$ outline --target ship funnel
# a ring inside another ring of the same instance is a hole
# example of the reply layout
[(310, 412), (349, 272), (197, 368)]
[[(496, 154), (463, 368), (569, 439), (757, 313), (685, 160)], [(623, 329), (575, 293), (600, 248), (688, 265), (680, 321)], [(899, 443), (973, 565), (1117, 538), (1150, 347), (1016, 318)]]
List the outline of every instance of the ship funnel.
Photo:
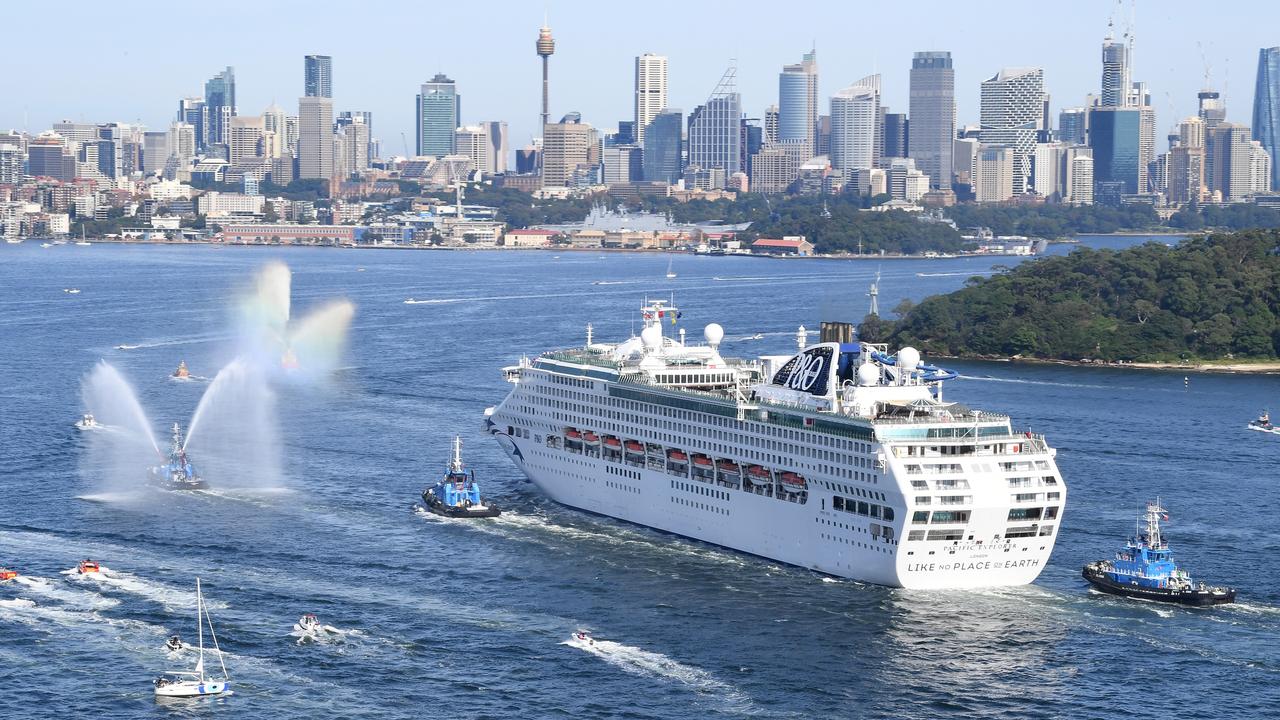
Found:
[(836, 322), (822, 321), (820, 325), (820, 342), (824, 343), (831, 342), (845, 344), (850, 344), (855, 342), (855, 334), (853, 324), (844, 322)]

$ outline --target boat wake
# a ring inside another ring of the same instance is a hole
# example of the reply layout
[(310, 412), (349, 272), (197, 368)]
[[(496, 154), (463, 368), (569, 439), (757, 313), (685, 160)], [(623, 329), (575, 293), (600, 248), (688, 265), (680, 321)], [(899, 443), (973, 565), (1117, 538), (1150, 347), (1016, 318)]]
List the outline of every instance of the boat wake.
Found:
[(1048, 381), (1032, 380), (1017, 378), (999, 378), (987, 376), (981, 376), (959, 375), (959, 379), (977, 381), (1046, 386), (1088, 389), (1123, 389), (1116, 387), (1092, 384)]
[[(121, 572), (102, 566), (100, 572), (80, 573), (75, 567), (61, 572), (73, 581), (94, 584), (151, 600), (160, 604), (169, 610), (193, 608), (197, 605), (195, 593), (176, 589), (160, 583)], [(215, 609), (226, 609), (226, 602), (205, 602), (206, 606)]]
[(627, 672), (638, 675), (675, 681), (702, 691), (717, 693), (729, 691), (731, 687), (705, 671), (679, 662), (661, 654), (607, 640), (593, 639), (580, 639), (576, 635), (560, 644), (587, 652)]
[(44, 626), (50, 623), (61, 625), (72, 625), (82, 623), (92, 615), (91, 613), (41, 605), (27, 598), (0, 599), (0, 619), (14, 621), (36, 626)]
[(19, 576), (14, 578), (14, 582), (21, 586), (26, 592), (57, 601), (69, 606), (93, 609), (105, 609), (119, 605), (119, 600), (103, 596), (97, 593), (62, 587), (53, 580), (30, 576)]
[(114, 349), (128, 351), (126, 350), (131, 350), (138, 349), (142, 346), (139, 345), (127, 344), (114, 345)]
[(920, 272), (916, 273), (917, 277), (963, 277), (982, 275), (990, 275), (995, 274), (995, 271), (989, 270), (974, 270), (976, 271), (952, 272), (940, 272), (928, 273)]

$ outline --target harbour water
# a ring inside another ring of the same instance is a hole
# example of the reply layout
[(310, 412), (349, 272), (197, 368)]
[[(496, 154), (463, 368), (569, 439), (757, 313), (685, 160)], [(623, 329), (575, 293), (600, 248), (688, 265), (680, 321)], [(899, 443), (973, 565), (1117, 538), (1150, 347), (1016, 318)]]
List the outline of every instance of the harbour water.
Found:
[[(1275, 531), (1277, 436), (1245, 430), (1248, 419), (1280, 398), (1280, 377), (1178, 373), (993, 363), (950, 363), (963, 374), (946, 388), (947, 398), (1013, 415), (1017, 426), (1048, 434), (1071, 492), (1056, 552), (1034, 586), (971, 592), (908, 592), (835, 579), (565, 509), (542, 498), (480, 431), (481, 412), (508, 391), (499, 369), (524, 354), (583, 342), (588, 321), (602, 339), (631, 333), (644, 296), (674, 296), (692, 337), (709, 321), (725, 325), (727, 352), (746, 355), (789, 351), (797, 325), (864, 315), (873, 262), (674, 257), (675, 280), (664, 278), (669, 256), (527, 252), (409, 252), (193, 247), (36, 246), (0, 246), (0, 561), (30, 578), (0, 585), (0, 718), (101, 715), (107, 717), (630, 718), (786, 717), (985, 718), (1273, 716), (1280, 699), (1280, 542)], [(206, 379), (234, 358), (236, 295), (272, 259), (289, 263), (297, 316), (337, 296), (356, 305), (345, 354), (328, 380), (272, 383), (281, 469), (265, 482), (212, 484), (210, 492), (115, 496), (85, 462), (89, 440), (71, 425), (81, 416), (81, 380), (104, 358), (132, 383), (158, 437), (190, 417), (209, 382), (169, 380), (180, 359)], [(1082, 563), (1108, 555), (1129, 531), (1141, 501), (1158, 495), (1173, 517), (1165, 529), (1184, 564), (1200, 577), (1239, 588), (1239, 604), (1205, 612), (1091, 594), (1078, 574)], [(165, 636), (194, 633), (194, 578), (198, 573), (231, 672), (234, 696), (157, 704), (149, 681), (173, 664), (162, 651)], [(507, 513), (493, 521), (454, 521), (413, 512), (410, 505), (445, 467), (453, 433), (462, 434), (465, 460)], [(960, 287), (968, 277), (1018, 260), (959, 258), (883, 262), (880, 307)], [(291, 624), (306, 611), (347, 633), (325, 643), (296, 643)], [(88, 581), (59, 574), (89, 556), (112, 570), (108, 577)], [(602, 640), (593, 648), (565, 643), (581, 627)]]

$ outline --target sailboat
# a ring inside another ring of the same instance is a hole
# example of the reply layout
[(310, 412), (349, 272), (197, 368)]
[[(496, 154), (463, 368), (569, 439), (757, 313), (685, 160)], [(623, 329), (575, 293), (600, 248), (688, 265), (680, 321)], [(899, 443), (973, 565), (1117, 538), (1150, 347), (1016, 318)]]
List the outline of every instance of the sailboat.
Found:
[(668, 279), (673, 279), (677, 277), (677, 274), (673, 270), (673, 259), (670, 259), (669, 262), (665, 277)]
[[(193, 671), (167, 671), (154, 681), (155, 693), (157, 697), (196, 697), (208, 695), (219, 695), (229, 691), (229, 678), (209, 615), (203, 601), (200, 579), (197, 576), (197, 621), (199, 641), (199, 658)], [(204, 639), (204, 630), (206, 623), (222, 672), (222, 679), (211, 678), (205, 674), (204, 659), (205, 654)]]

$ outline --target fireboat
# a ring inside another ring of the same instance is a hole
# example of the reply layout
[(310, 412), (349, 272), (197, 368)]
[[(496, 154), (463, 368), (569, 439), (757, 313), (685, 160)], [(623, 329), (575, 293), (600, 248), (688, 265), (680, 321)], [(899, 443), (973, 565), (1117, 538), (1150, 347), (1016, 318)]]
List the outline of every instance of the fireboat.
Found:
[(190, 379), (190, 375), (189, 370), (184, 361), (181, 360), (176, 370), (172, 374), (172, 378), (180, 380), (186, 380)]
[(501, 510), (497, 506), (486, 502), (482, 496), (473, 471), (465, 471), (461, 458), (461, 438), (456, 436), (453, 445), (453, 457), (446, 474), (438, 483), (422, 492), (422, 499), (430, 512), (447, 517), (456, 518), (486, 518), (500, 516)]
[(166, 463), (149, 468), (149, 482), (153, 485), (166, 489), (183, 490), (195, 490), (204, 489), (208, 487), (186, 456), (180, 425), (174, 423), (171, 445)]
[(1127, 541), (1125, 547), (1115, 555), (1114, 559), (1097, 561), (1084, 566), (1082, 576), (1097, 589), (1110, 594), (1149, 600), (1193, 606), (1209, 606), (1234, 602), (1236, 592), (1234, 588), (1209, 586), (1202, 582), (1195, 582), (1190, 574), (1178, 567), (1168, 544), (1161, 535), (1160, 518), (1169, 519), (1158, 500), (1147, 504), (1145, 513), (1146, 529), (1135, 528), (1135, 536)]

